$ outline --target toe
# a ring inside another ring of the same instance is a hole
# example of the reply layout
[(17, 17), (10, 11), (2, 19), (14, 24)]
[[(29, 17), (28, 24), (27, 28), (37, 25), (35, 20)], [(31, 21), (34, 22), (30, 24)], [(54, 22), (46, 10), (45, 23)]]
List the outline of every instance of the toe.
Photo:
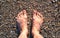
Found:
[(24, 11), (19, 12), (18, 16), (24, 15), (26, 12), (26, 10), (22, 10)]
[(36, 16), (37, 14), (37, 10), (33, 10), (33, 15)]
[(26, 10), (23, 10), (23, 14), (25, 18), (27, 18), (27, 14)]
[(23, 11), (22, 11), (20, 12), (19, 12), (16, 18), (17, 19), (21, 17), (23, 13)]
[(16, 18), (15, 16), (16, 19), (20, 18), (19, 17), (19, 13)]
[(24, 17), (27, 18), (27, 13), (25, 9), (24, 12)]
[(37, 15), (41, 18), (43, 19), (43, 15), (39, 12), (37, 12)]
[(43, 17), (41, 13), (36, 10), (34, 10), (34, 12), (35, 14), (41, 16), (39, 17)]
[(26, 15), (26, 10), (24, 10), (23, 11)]
[(17, 21), (17, 19), (19, 17), (15, 17)]
[(37, 14), (37, 11), (35, 10), (33, 10), (33, 14)]
[(19, 12), (18, 16), (19, 16), (23, 14), (23, 11)]
[(27, 14), (25, 9), (24, 11), (23, 9), (23, 15), (26, 15)]

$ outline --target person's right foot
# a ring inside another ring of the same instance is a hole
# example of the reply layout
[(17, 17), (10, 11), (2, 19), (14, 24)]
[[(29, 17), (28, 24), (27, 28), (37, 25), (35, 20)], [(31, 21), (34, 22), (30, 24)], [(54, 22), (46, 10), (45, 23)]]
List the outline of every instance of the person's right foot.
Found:
[(36, 10), (34, 10), (33, 15), (33, 29), (36, 28), (36, 30), (40, 30), (40, 26), (42, 25), (43, 21), (43, 15), (39, 12)]
[(32, 33), (33, 33), (35, 38), (39, 38), (37, 37), (42, 38), (42, 35), (39, 34), (39, 31), (41, 26), (43, 22), (43, 15), (39, 12), (37, 10), (33, 10), (33, 22)]

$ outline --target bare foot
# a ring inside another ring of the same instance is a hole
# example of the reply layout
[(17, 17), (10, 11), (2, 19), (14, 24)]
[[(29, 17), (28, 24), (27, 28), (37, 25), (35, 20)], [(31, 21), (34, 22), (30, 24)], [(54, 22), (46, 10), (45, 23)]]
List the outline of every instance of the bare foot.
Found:
[(43, 22), (43, 15), (36, 10), (33, 10), (33, 23), (32, 32), (34, 35), (34, 37), (40, 37), (41, 38), (42, 37), (39, 33), (40, 28)]
[[(17, 21), (19, 23), (22, 30), (20, 36), (18, 36), (22, 38), (23, 35), (25, 35), (26, 37), (27, 33), (28, 33), (28, 29), (27, 29), (27, 13), (26, 13), (26, 10), (21, 11), (17, 16), (17, 17), (16, 17)], [(26, 34), (26, 35), (25, 35)]]

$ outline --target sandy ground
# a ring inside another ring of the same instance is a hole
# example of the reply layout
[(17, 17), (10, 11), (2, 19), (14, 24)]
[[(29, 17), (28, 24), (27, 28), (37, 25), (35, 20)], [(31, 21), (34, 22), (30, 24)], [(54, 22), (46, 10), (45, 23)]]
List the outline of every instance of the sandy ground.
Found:
[[(29, 18), (28, 23), (29, 28), (28, 28), (30, 32), (31, 23), (32, 24), (30, 19), (32, 16), (32, 10), (35, 9), (42, 13), (44, 17), (44, 22), (41, 28), (41, 34), (46, 38), (60, 38), (60, 1), (58, 0), (0, 0), (0, 38), (17, 38), (18, 33), (17, 35), (16, 30), (17, 32), (16, 25), (16, 19), (15, 18), (18, 13), (24, 9), (27, 10), (28, 16), (28, 20)], [(28, 38), (32, 38), (30, 36), (30, 34), (29, 32)]]

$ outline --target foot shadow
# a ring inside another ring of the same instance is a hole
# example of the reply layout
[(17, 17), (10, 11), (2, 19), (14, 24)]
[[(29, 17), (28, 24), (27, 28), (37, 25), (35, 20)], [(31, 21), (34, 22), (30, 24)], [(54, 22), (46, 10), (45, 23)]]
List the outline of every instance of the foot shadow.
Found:
[(30, 37), (28, 38), (33, 38), (32, 30), (33, 20), (31, 20), (30, 32)]
[[(16, 20), (16, 33), (18, 34), (17, 37), (19, 36), (21, 32), (20, 33), (21, 30), (20, 25)], [(31, 33), (32, 29), (32, 25), (31, 24), (30, 31), (30, 37), (28, 38), (33, 38), (32, 31)]]
[(20, 25), (16, 20), (16, 33), (18, 34), (17, 38), (20, 34), (21, 28), (20, 29)]

